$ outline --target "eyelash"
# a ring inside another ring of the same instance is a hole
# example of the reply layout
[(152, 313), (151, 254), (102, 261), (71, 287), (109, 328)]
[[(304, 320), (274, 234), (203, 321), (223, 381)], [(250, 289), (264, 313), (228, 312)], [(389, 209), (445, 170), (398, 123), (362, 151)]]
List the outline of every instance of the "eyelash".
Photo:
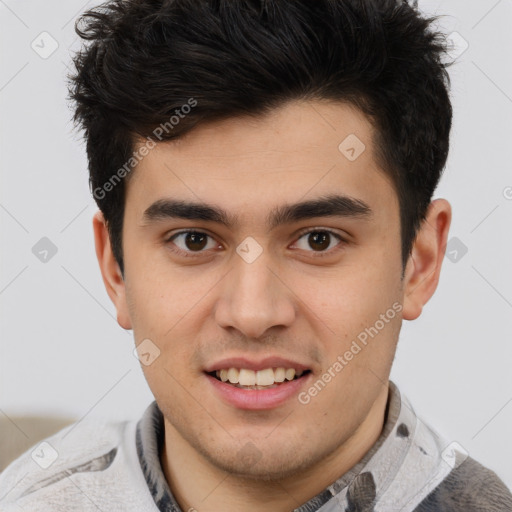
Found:
[[(309, 228), (300, 232), (299, 232), (297, 240), (308, 234), (319, 232), (324, 233), (328, 233), (338, 239), (340, 243), (333, 248), (327, 251), (305, 251), (313, 253), (312, 254), (314, 258), (330, 256), (334, 253), (338, 252), (344, 244), (348, 243), (343, 237), (331, 229), (325, 228)], [(184, 230), (173, 234), (165, 240), (166, 243), (173, 242), (173, 239), (183, 234), (194, 234), (205, 235), (213, 239), (213, 237), (206, 232), (190, 229), (188, 230)], [(206, 251), (185, 251), (176, 247), (174, 243), (174, 248), (169, 249), (173, 252), (185, 257), (199, 257)]]

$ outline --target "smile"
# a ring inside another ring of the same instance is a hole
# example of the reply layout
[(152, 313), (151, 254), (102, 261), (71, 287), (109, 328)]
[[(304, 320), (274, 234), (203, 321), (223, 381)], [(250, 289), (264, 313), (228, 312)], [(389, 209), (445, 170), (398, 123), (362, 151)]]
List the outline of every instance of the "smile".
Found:
[[(217, 397), (225, 404), (240, 410), (268, 410), (275, 409), (281, 406), (299, 403), (294, 398), (307, 387), (313, 375), (312, 371), (300, 365), (293, 369), (291, 360), (286, 366), (280, 366), (284, 361), (280, 360), (278, 365), (266, 367), (270, 361), (265, 364), (252, 364), (239, 361), (240, 367), (233, 360), (220, 365), (211, 366), (204, 373), (213, 393), (212, 398)], [(250, 364), (254, 369), (244, 367)]]
[(272, 368), (268, 368), (256, 371), (249, 369), (231, 367), (209, 372), (209, 374), (222, 382), (227, 383), (239, 388), (246, 389), (258, 390), (275, 388), (285, 382), (295, 380), (301, 377), (304, 373), (308, 373), (310, 370), (297, 370), (293, 368), (286, 368), (282, 367)]

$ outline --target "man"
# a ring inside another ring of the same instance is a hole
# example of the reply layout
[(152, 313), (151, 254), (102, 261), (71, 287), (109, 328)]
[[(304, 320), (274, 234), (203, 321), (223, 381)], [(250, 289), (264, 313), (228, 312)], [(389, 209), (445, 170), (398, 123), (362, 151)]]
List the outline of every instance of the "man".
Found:
[(133, 331), (144, 374), (156, 399), (138, 423), (100, 424), (83, 420), (46, 440), (59, 456), (48, 469), (35, 468), (28, 453), (14, 462), (0, 478), (0, 487), (7, 492), (0, 510), (247, 511), (512, 511), (512, 495), (495, 473), (476, 462), (456, 443), (448, 443), (416, 415), (409, 401), (388, 378), (403, 320), (415, 320), (437, 287), (451, 219), (450, 203), (432, 197), (448, 155), (451, 114), (443, 37), (409, 3), (389, 0), (176, 0), (172, 1), (114, 0), (84, 15), (78, 33), (91, 42), (75, 59), (77, 70), (71, 81), (71, 95), (76, 104), (75, 118), (85, 130), (92, 192), (100, 209), (93, 219), (96, 251), (106, 289), (116, 308), (119, 326)]

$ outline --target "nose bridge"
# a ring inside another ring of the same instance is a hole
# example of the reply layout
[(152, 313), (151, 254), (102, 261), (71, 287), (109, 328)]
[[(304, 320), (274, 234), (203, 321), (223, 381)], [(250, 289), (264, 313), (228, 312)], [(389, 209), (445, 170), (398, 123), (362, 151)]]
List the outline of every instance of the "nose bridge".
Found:
[(287, 326), (291, 324), (295, 316), (295, 310), (291, 295), (269, 268), (271, 264), (270, 253), (263, 251), (254, 259), (248, 259), (238, 255), (234, 258), (232, 269), (226, 277), (216, 313), (218, 323), (223, 327), (234, 327), (248, 337), (257, 338), (264, 334), (269, 328), (277, 326)]
[(272, 273), (269, 271), (267, 258), (261, 255), (256, 261), (249, 263), (245, 261), (238, 261), (235, 266), (232, 278), (234, 281), (232, 291), (232, 300), (240, 305), (258, 305), (260, 310), (264, 311), (270, 306), (274, 299), (274, 287), (271, 281)]

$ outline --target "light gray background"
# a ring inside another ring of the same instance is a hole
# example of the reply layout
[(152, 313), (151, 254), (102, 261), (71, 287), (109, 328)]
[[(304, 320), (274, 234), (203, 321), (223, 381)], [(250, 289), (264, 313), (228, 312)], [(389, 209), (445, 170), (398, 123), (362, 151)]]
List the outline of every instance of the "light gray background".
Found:
[[(88, 189), (87, 166), (83, 144), (71, 125), (65, 82), (70, 50), (79, 47), (73, 24), (78, 14), (96, 3), (0, 0), (1, 65), (0, 70), (0, 139), (2, 183), (0, 190), (1, 253), (0, 298), (1, 317), (0, 356), (0, 414), (49, 413), (117, 419), (137, 418), (152, 399), (133, 351), (132, 332), (121, 329), (115, 319), (115, 310), (104, 289), (94, 251), (91, 220), (96, 208)], [(493, 469), (512, 487), (512, 367), (512, 174), (511, 170), (512, 80), (512, 0), (419, 2), (425, 12), (446, 14), (441, 24), (446, 33), (458, 32), (470, 45), (451, 69), (454, 120), (449, 161), (436, 196), (450, 199), (454, 212), (450, 237), (457, 237), (469, 251), (454, 263), (445, 257), (440, 286), (418, 321), (404, 323), (392, 377), (411, 401), (418, 413), (448, 439), (459, 442), (472, 456)], [(44, 264), (31, 251), (40, 238), (49, 237), (59, 251)], [(49, 36), (39, 36), (46, 30), (58, 44), (58, 49), (45, 60), (31, 48), (31, 43), (51, 49)]]

